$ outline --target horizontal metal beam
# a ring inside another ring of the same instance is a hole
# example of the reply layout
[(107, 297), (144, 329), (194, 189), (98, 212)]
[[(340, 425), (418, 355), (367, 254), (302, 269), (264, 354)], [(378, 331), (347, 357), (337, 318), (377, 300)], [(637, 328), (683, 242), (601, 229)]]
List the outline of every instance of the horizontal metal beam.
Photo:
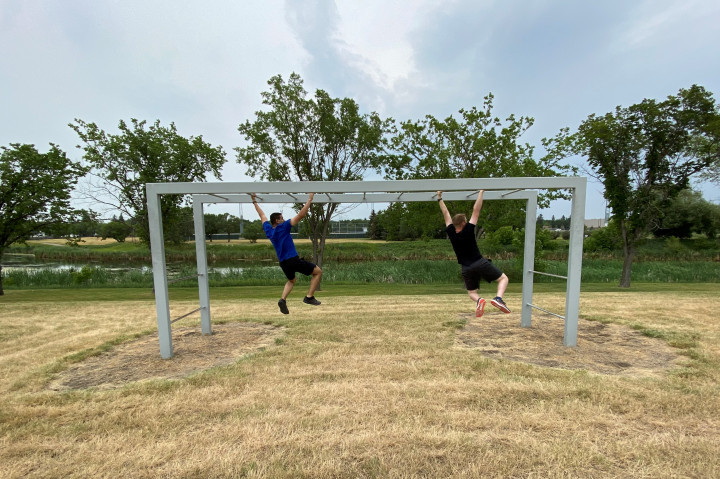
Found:
[[(319, 193), (314, 196), (313, 203), (381, 203), (404, 202), (425, 202), (437, 200), (436, 192), (406, 193), (401, 195), (390, 193), (342, 193), (329, 195), (325, 193)], [(204, 203), (252, 203), (251, 195), (247, 194), (226, 194), (222, 196), (199, 194), (192, 195), (195, 200)], [(305, 203), (309, 198), (309, 194), (260, 194), (256, 196), (258, 203)], [(509, 200), (514, 199), (525, 200), (537, 195), (537, 190), (516, 190), (511, 192), (499, 191), (486, 191), (483, 196), (484, 200)], [(469, 191), (443, 192), (443, 199), (449, 201), (474, 201), (479, 190)]]
[(370, 192), (389, 193), (435, 191), (499, 190), (528, 189), (562, 189), (575, 188), (585, 184), (586, 177), (511, 177), (509, 178), (473, 178), (451, 179), (370, 181), (303, 181), (258, 183), (254, 182), (188, 182), (166, 183), (147, 183), (148, 196), (155, 194), (210, 194), (217, 195), (245, 193), (307, 193), (311, 192), (336, 194), (341, 193), (359, 193)]

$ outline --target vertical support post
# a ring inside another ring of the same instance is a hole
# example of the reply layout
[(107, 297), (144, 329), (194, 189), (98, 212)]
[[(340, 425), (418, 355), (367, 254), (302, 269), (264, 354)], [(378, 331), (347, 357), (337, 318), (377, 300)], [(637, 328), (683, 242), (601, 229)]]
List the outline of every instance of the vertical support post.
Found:
[(172, 358), (173, 352), (167, 276), (166, 275), (166, 266), (160, 195), (154, 191), (152, 184), (148, 184), (146, 188), (150, 242), (153, 272), (154, 292), (155, 296), (159, 341), (161, 358), (166, 359)]
[(564, 338), (564, 346), (577, 347), (577, 338), (580, 294), (581, 284), (582, 262), (586, 193), (587, 181), (584, 177), (578, 179), (581, 183), (574, 188), (572, 198), (568, 266)]
[(527, 199), (526, 210), (525, 235), (525, 241), (522, 286), (522, 304), (521, 327), (530, 327), (532, 318), (532, 308), (530, 305), (533, 301), (534, 272), (533, 274), (534, 266), (537, 212), (537, 191), (535, 191), (533, 196)]
[(198, 278), (199, 300), (201, 316), (201, 331), (203, 335), (212, 335), (211, 324), (209, 293), (209, 285), (206, 250), (205, 238), (204, 215), (202, 202), (194, 199), (193, 204), (194, 228), (195, 234), (196, 256)]

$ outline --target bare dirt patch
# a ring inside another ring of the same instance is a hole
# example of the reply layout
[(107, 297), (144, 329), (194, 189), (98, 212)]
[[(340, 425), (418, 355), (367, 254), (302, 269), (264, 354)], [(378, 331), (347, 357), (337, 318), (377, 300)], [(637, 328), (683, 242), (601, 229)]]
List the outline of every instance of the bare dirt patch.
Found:
[(160, 357), (158, 337), (154, 334), (120, 345), (105, 353), (87, 359), (78, 364), (71, 366), (56, 377), (47, 387), (52, 390), (65, 390), (90, 388), (111, 389), (132, 382), (154, 379), (178, 379), (206, 369), (231, 364), (246, 355), (274, 345), (275, 339), (285, 334), (284, 328), (254, 323), (227, 323), (213, 326), (213, 334), (203, 336), (199, 327), (173, 328), (173, 358), (165, 360)]
[(603, 323), (579, 319), (577, 347), (563, 347), (564, 320), (550, 316), (535, 315), (530, 329), (521, 327), (519, 313), (504, 314), (500, 313), (489, 313), (478, 319), (472, 314), (460, 314), (461, 318), (467, 320), (467, 324), (459, 333), (456, 341), (458, 346), (479, 351), (483, 356), (523, 362), (542, 366), (566, 369), (581, 369), (604, 374), (653, 377), (662, 375), (672, 369), (679, 367), (682, 360), (678, 349), (672, 347), (662, 340), (645, 336), (639, 332), (622, 325)]
[[(579, 319), (577, 347), (563, 347), (564, 324), (562, 319), (535, 314), (531, 328), (520, 327), (520, 313), (506, 314), (491, 312), (479, 319), (472, 314), (461, 313), (458, 318), (466, 320), (466, 325), (458, 333), (455, 346), (474, 350), (487, 357), (528, 363), (546, 367), (589, 371), (604, 374), (643, 377), (658, 377), (680, 366), (683, 359), (678, 350), (659, 339), (646, 337), (639, 332), (625, 326)], [(132, 382), (157, 379), (178, 379), (203, 370), (231, 364), (244, 356), (274, 345), (277, 338), (285, 334), (284, 328), (255, 323), (230, 323), (213, 325), (213, 335), (203, 336), (198, 327), (174, 328), (173, 333), (173, 358), (165, 361), (160, 357), (158, 339), (155, 333), (118, 346), (103, 354), (89, 358), (59, 373), (48, 385), (49, 389), (58, 391), (89, 388), (108, 389), (116, 388)]]

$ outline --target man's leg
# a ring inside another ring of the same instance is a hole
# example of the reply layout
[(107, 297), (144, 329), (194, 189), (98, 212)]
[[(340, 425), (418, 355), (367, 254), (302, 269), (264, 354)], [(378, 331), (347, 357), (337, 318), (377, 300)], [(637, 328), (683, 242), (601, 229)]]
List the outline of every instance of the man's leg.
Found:
[(316, 265), (312, 272), (312, 276), (309, 289), (307, 295), (303, 300), (304, 303), (309, 304), (316, 306), (320, 305), (322, 303), (314, 298), (314, 293), (319, 285), (322, 274), (321, 268)]
[(286, 303), (286, 299), (292, 290), (295, 284), (296, 278), (293, 279), (287, 281), (284, 287), (283, 292), (281, 298), (278, 302), (278, 307), (279, 305), (280, 311), (284, 314), (290, 314)]
[(511, 312), (507, 306), (502, 298), (505, 292), (509, 282), (509, 280), (504, 273), (495, 281), (498, 283), (497, 290), (497, 294), (495, 298), (491, 300), (491, 304), (505, 313), (509, 313)]
[(496, 281), (498, 285), (497, 286), (497, 292), (496, 296), (501, 298), (503, 297), (508, 285), (509, 281), (508, 277), (503, 273)]
[(293, 289), (296, 281), (296, 278), (287, 281), (284, 287), (283, 292), (281, 298), (285, 301)]
[(314, 293), (317, 289), (319, 285), (323, 272), (319, 266), (315, 266), (314, 270), (312, 272), (312, 276), (309, 289), (306, 297), (313, 297)]
[(478, 295), (478, 290), (467, 290), (468, 294), (471, 299), (475, 302), (476, 306), (476, 317), (482, 317), (484, 312), (485, 300)]
[(480, 299), (480, 297), (478, 293), (478, 290), (468, 290), (467, 292), (469, 296), (473, 301), (473, 302), (477, 303), (478, 299)]

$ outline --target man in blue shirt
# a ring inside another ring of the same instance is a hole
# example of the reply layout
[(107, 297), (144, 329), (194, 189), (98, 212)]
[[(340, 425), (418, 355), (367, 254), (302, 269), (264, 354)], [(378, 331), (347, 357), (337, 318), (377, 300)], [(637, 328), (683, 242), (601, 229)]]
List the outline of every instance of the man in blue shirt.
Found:
[(296, 271), (307, 276), (312, 276), (308, 293), (303, 300), (304, 303), (316, 306), (322, 304), (313, 296), (319, 284), (322, 274), (321, 268), (310, 262), (300, 259), (290, 233), (291, 227), (299, 223), (306, 215), (314, 197), (314, 193), (309, 194), (309, 199), (296, 216), (289, 221), (285, 221), (281, 213), (271, 213), (269, 222), (256, 200), (256, 194), (251, 194), (253, 204), (263, 223), (263, 228), (267, 237), (273, 245), (282, 269), (288, 280), (284, 287), (281, 299), (277, 302), (282, 314), (289, 314), (286, 300), (293, 288), (296, 281)]
[(469, 222), (464, 214), (458, 214), (451, 216), (442, 198), (442, 191), (437, 191), (437, 199), (446, 224), (446, 231), (453, 247), (459, 264), (461, 264), (462, 274), (466, 289), (471, 299), (476, 302), (476, 317), (482, 317), (486, 301), (478, 295), (479, 282), (482, 279), (489, 283), (493, 281), (497, 282), (497, 290), (496, 297), (491, 300), (491, 304), (505, 313), (511, 312), (502, 298), (508, 285), (508, 277), (492, 264), (491, 260), (483, 257), (479, 251), (475, 235), (475, 227), (478, 221), (483, 201), (484, 190), (480, 190), (473, 207), (473, 211)]

